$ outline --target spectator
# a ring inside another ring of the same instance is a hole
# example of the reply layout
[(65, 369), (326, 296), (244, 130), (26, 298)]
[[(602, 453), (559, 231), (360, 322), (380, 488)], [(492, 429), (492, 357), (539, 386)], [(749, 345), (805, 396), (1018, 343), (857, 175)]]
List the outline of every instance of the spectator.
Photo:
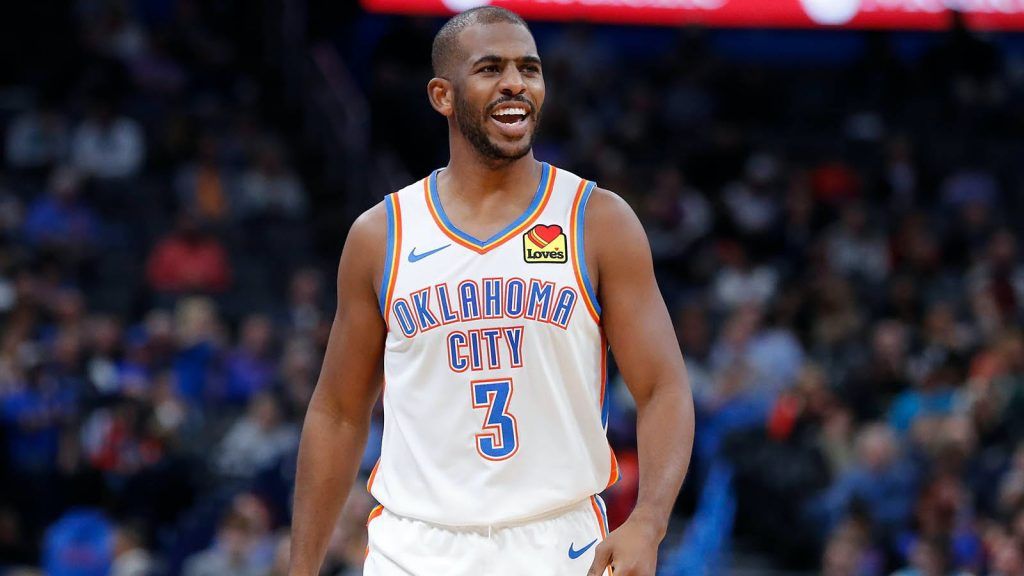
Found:
[(173, 362), (174, 375), (180, 395), (194, 404), (198, 404), (216, 399), (219, 393), (219, 375), (216, 370), (220, 352), (222, 339), (215, 304), (204, 297), (192, 297), (179, 302), (175, 311), (175, 348)]
[(248, 556), (249, 562), (258, 573), (264, 574), (272, 567), (276, 550), (276, 540), (272, 530), (272, 521), (269, 509), (262, 499), (250, 492), (244, 492), (235, 496), (231, 504), (233, 510), (246, 519), (250, 524), (252, 545)]
[(304, 415), (312, 394), (318, 368), (315, 364), (316, 360), (316, 353), (308, 341), (300, 338), (293, 338), (285, 344), (280, 371), (280, 383), (283, 388), (286, 404), (292, 415)]
[(854, 520), (848, 520), (834, 531), (826, 544), (822, 564), (822, 576), (875, 576), (881, 573), (882, 558), (878, 551), (873, 546), (870, 540), (870, 529), (861, 523)]
[(240, 345), (228, 354), (225, 364), (226, 389), (223, 400), (231, 404), (245, 405), (253, 395), (268, 389), (275, 374), (276, 367), (272, 359), (273, 348), (272, 335), (273, 327), (268, 317), (254, 314), (245, 318), (240, 331)]
[(323, 278), (319, 271), (314, 268), (305, 268), (297, 271), (292, 277), (289, 292), (287, 316), (283, 323), (295, 332), (308, 335), (321, 327), (327, 320), (323, 298)]
[(156, 376), (150, 399), (153, 410), (153, 435), (164, 444), (172, 446), (176, 443), (186, 443), (196, 435), (196, 430), (200, 425), (198, 416), (192, 407), (180, 396), (173, 372), (167, 371)]
[(220, 163), (219, 143), (212, 134), (204, 134), (199, 140), (196, 158), (188, 164), (179, 169), (174, 183), (180, 207), (185, 212), (195, 215), (200, 222), (219, 226), (230, 216), (231, 206), (228, 189), (228, 177)]
[(781, 214), (781, 209), (774, 187), (780, 172), (779, 161), (768, 153), (760, 153), (751, 156), (747, 161), (745, 168), (745, 180), (731, 184), (723, 190), (724, 203), (728, 209), (728, 214), (733, 224), (744, 238), (757, 238), (768, 234)]
[(1018, 536), (1001, 533), (994, 538), (990, 547), (992, 553), (990, 576), (1010, 576), (1024, 573), (1024, 540)]
[(894, 572), (892, 576), (969, 576), (968, 573), (955, 570), (952, 565), (949, 555), (948, 543), (941, 539), (921, 540), (914, 547), (912, 557), (908, 567), (902, 570)]
[(658, 173), (655, 186), (645, 204), (646, 220), (648, 224), (647, 232), (655, 259), (668, 259), (680, 256), (696, 241), (710, 233), (714, 217), (713, 207), (700, 192), (686, 185), (680, 171), (673, 167), (665, 167)]
[(80, 178), (76, 171), (65, 167), (55, 171), (50, 178), (49, 195), (42, 197), (30, 206), (24, 224), (24, 233), (26, 241), (40, 248), (55, 250), (62, 254), (88, 255), (99, 246), (100, 238), (100, 222), (90, 207), (85, 204), (79, 197)]
[(367, 544), (367, 536), (364, 528), (366, 520), (373, 506), (373, 502), (364, 491), (357, 486), (350, 492), (330, 538), (324, 563), (324, 573), (336, 576), (357, 576), (362, 573), (361, 567)]
[(143, 545), (142, 534), (135, 528), (128, 524), (120, 524), (114, 531), (114, 543), (113, 562), (111, 567), (110, 576), (152, 576), (156, 571), (156, 567), (150, 554)]
[(971, 290), (985, 294), (992, 299), (1005, 322), (1017, 318), (1024, 308), (1024, 266), (1017, 261), (1017, 237), (1007, 229), (1002, 229), (994, 234), (989, 244), (986, 258), (977, 264), (969, 273), (968, 282)]
[(908, 367), (908, 351), (910, 337), (906, 326), (897, 320), (887, 319), (876, 322), (871, 339), (871, 347), (863, 361), (853, 367), (844, 383), (843, 390), (859, 420), (877, 419), (895, 396), (909, 386)]
[(250, 521), (236, 511), (230, 510), (223, 518), (219, 525), (215, 542), (207, 549), (188, 558), (182, 572), (184, 576), (261, 576), (259, 570), (250, 564), (249, 557), (253, 544), (251, 531), (252, 527)]
[(0, 566), (6, 567), (25, 566), (33, 564), (36, 559), (33, 548), (27, 540), (27, 536), (24, 532), (24, 525), (16, 509), (8, 504), (0, 504), (0, 559)]
[(16, 384), (2, 399), (2, 415), (9, 457), (16, 470), (38, 474), (53, 470), (56, 464), (63, 430), (73, 420), (78, 408), (75, 392), (71, 389), (61, 388), (53, 378), (49, 378), (39, 366), (29, 371), (25, 380)]
[[(954, 411), (957, 395), (953, 387), (955, 372), (950, 366), (945, 365), (935, 369), (925, 377), (918, 387), (900, 393), (895, 399), (890, 409), (889, 422), (895, 431), (902, 433), (911, 432), (919, 424), (927, 425), (928, 421), (950, 415)], [(928, 437), (928, 427), (916, 433), (917, 437)]]
[(150, 435), (149, 416), (144, 405), (137, 401), (125, 399), (116, 401), (112, 406), (95, 410), (82, 426), (82, 441), (84, 450), (93, 468), (116, 475), (127, 476), (140, 472), (143, 468), (155, 465), (164, 455), (163, 447), (158, 440)]
[(97, 16), (90, 31), (92, 35), (89, 39), (97, 51), (105, 56), (117, 59), (127, 63), (145, 53), (147, 42), (147, 33), (140, 23), (131, 17), (126, 6), (114, 3), (107, 6)]
[(97, 100), (93, 105), (87, 118), (76, 128), (72, 139), (71, 156), (73, 165), (88, 176), (104, 180), (130, 178), (138, 174), (144, 162), (146, 151), (144, 135), (139, 125), (129, 117), (118, 114), (114, 103), (104, 100)]
[(227, 251), (219, 241), (203, 229), (200, 223), (191, 214), (181, 213), (176, 231), (162, 239), (153, 249), (147, 263), (147, 279), (152, 289), (160, 294), (175, 295), (194, 292), (210, 294), (223, 293), (231, 282), (231, 272)]
[(897, 438), (889, 428), (882, 424), (872, 424), (861, 432), (857, 440), (857, 463), (812, 504), (814, 511), (831, 528), (848, 513), (850, 506), (856, 502), (863, 504), (875, 530), (884, 536), (892, 537), (905, 527), (910, 518), (913, 505), (912, 497), (917, 480), (917, 472), (909, 462), (902, 458)]
[[(998, 490), (998, 510), (1007, 516), (1013, 515), (1015, 511), (1024, 510), (1024, 442), (1020, 442), (1010, 460), (1008, 469), (1002, 477)], [(1021, 515), (1018, 511), (1017, 516), (1019, 520)], [(1019, 530), (1015, 525), (1014, 530)]]
[(884, 279), (888, 272), (889, 264), (886, 238), (868, 227), (867, 214), (864, 206), (859, 204), (850, 204), (843, 208), (840, 222), (828, 233), (827, 240), (829, 259), (833, 269), (842, 275), (875, 285)]
[(226, 477), (247, 478), (274, 462), (284, 454), (297, 446), (299, 436), (297, 427), (283, 420), (277, 403), (274, 397), (267, 393), (255, 395), (250, 402), (245, 416), (236, 422), (227, 433), (214, 455), (217, 470)]
[(266, 576), (287, 576), (290, 563), (290, 551), (291, 539), (289, 531), (281, 531), (277, 537), (273, 562), (271, 567)]
[(103, 514), (95, 510), (87, 509), (73, 509), (65, 515), (46, 532), (43, 565), (46, 574), (50, 576), (106, 576), (110, 570), (113, 554), (113, 527)]
[(17, 116), (12, 122), (7, 132), (6, 149), (7, 164), (12, 168), (20, 170), (45, 171), (64, 162), (68, 154), (69, 140), (68, 122), (59, 107), (59, 103), (54, 94), (46, 93), (41, 96), (37, 107), (29, 109)]
[(743, 245), (736, 242), (724, 242), (717, 248), (723, 265), (714, 278), (712, 291), (714, 303), (719, 310), (727, 311), (745, 304), (764, 305), (775, 296), (778, 286), (778, 274), (776, 270), (766, 265), (757, 265), (751, 262)]
[(282, 151), (276, 143), (266, 142), (259, 151), (256, 164), (242, 175), (239, 185), (239, 214), (242, 219), (271, 219), (294, 220), (300, 218), (306, 213), (307, 207), (306, 193), (297, 177), (285, 164)]
[(943, 186), (942, 195), (943, 200), (946, 205), (956, 208), (972, 203), (980, 203), (986, 205), (993, 205), (998, 199), (1000, 194), (998, 184), (993, 174), (983, 169), (975, 168), (967, 168), (951, 174), (946, 180)]
[[(95, 315), (86, 319), (85, 323), (87, 327), (85, 333), (88, 358), (85, 362), (84, 369), (88, 379), (98, 394), (109, 394), (121, 390), (121, 380), (118, 373), (117, 360), (120, 355), (121, 328), (116, 318), (103, 315)], [(130, 387), (125, 390), (131, 394)]]

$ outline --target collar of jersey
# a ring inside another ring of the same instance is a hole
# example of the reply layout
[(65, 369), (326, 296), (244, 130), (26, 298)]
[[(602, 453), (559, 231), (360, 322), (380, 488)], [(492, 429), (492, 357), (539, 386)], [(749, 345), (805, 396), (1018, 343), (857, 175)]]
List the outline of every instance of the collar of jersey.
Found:
[(550, 197), (555, 177), (556, 169), (543, 161), (541, 178), (531, 203), (522, 215), (503, 229), (486, 240), (481, 240), (457, 228), (448, 218), (438, 195), (437, 176), (441, 169), (434, 171), (424, 182), (426, 202), (430, 212), (439, 228), (456, 243), (482, 254), (502, 244), (510, 238), (515, 236), (531, 225), (543, 211)]

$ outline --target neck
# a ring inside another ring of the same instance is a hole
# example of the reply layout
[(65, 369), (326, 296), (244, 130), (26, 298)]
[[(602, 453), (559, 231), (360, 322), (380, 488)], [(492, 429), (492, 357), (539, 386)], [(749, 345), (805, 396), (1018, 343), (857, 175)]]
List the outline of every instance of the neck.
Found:
[(483, 197), (494, 193), (514, 191), (522, 187), (524, 182), (533, 182), (534, 187), (541, 171), (541, 164), (535, 159), (531, 149), (524, 157), (514, 160), (496, 160), (482, 156), (478, 151), (466, 142), (453, 140), (450, 147), (451, 157), (449, 164), (439, 176), (444, 188), (464, 197)]

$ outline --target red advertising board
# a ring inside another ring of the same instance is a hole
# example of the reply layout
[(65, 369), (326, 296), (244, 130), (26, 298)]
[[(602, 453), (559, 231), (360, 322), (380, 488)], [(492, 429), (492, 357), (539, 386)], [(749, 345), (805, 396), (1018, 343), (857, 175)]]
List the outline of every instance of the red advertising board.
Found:
[(376, 12), (431, 15), (444, 15), (487, 4), (508, 8), (529, 19), (574, 20), (607, 23), (668, 25), (673, 26), (693, 24), (714, 27), (764, 27), (797, 28), (832, 27), (870, 29), (902, 29), (937, 30), (949, 28), (954, 10), (964, 13), (969, 27), (979, 30), (1024, 30), (1024, 0), (360, 0), (367, 10)]

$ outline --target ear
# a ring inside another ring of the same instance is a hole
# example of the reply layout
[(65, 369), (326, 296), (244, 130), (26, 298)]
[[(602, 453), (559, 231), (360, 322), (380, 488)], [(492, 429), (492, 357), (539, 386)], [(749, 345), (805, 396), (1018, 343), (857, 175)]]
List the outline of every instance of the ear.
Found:
[(441, 114), (446, 117), (450, 117), (454, 113), (453, 92), (453, 87), (451, 82), (445, 78), (435, 77), (430, 80), (427, 86), (428, 98), (432, 107)]

